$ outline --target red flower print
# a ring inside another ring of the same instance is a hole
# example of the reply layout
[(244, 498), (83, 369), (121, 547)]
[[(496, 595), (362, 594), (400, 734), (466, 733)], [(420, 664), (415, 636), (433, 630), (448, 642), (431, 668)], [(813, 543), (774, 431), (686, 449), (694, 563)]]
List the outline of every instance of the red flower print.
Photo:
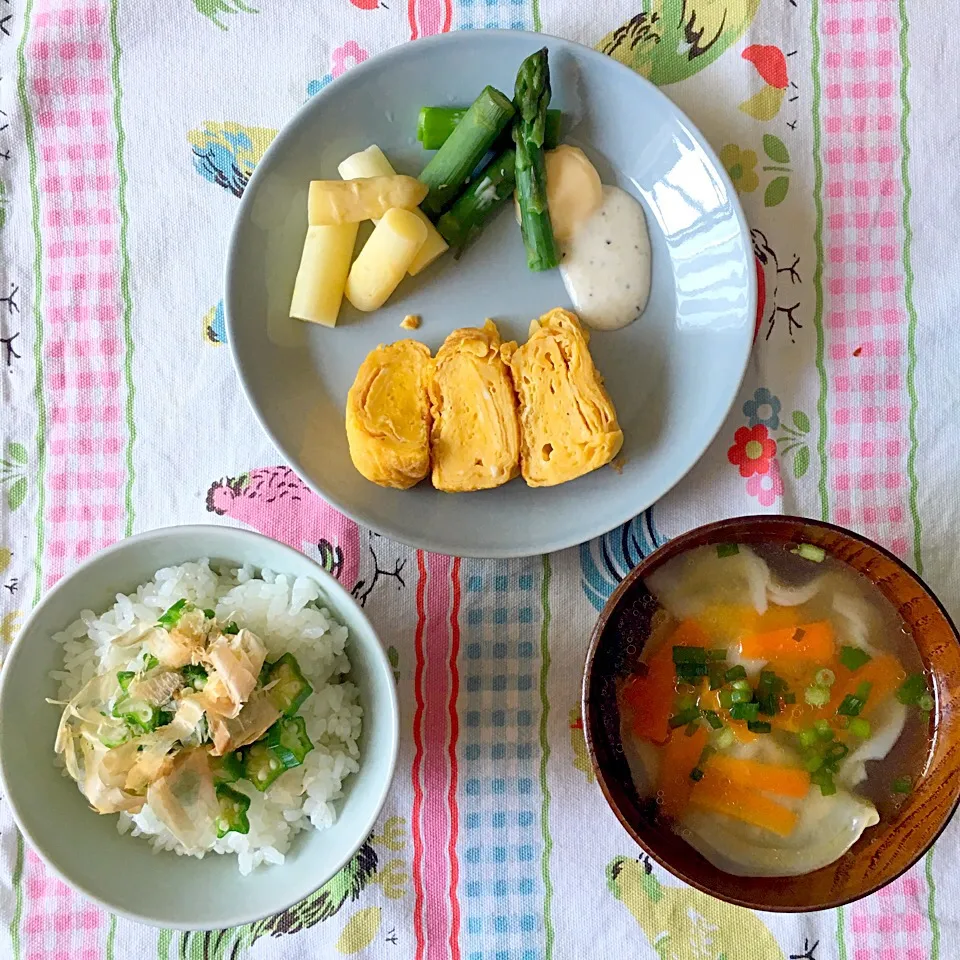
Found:
[(752, 427), (742, 427), (737, 430), (734, 437), (734, 445), (728, 449), (727, 456), (730, 463), (738, 467), (742, 477), (746, 478), (756, 474), (767, 474), (772, 460), (776, 453), (776, 441), (769, 436), (767, 427), (762, 423)]

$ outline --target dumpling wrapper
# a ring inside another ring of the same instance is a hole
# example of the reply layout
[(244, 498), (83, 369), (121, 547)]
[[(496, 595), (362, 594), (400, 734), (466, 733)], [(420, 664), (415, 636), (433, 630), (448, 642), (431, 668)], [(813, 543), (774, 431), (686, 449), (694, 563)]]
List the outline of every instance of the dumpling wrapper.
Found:
[(465, 328), (452, 331), (438, 351), (429, 388), (431, 424), (432, 484), (439, 490), (447, 492), (467, 492), (497, 487), (516, 477), (520, 471), (520, 432), (515, 395), (508, 370), (500, 355), (501, 340), (496, 325), (488, 319), (483, 328)]
[(865, 830), (879, 823), (879, 816), (873, 804), (843, 789), (825, 798), (815, 786), (804, 799), (791, 802), (777, 796), (777, 801), (794, 807), (799, 814), (797, 825), (789, 837), (781, 837), (769, 831), (721, 815), (692, 809), (682, 819), (680, 835), (717, 868), (737, 876), (773, 877), (803, 875), (835, 862), (859, 839)]
[(387, 345), (380, 345), (368, 355), (360, 367), (348, 394), (346, 410), (346, 430), (351, 458), (358, 471), (367, 479), (378, 485), (403, 489), (411, 488), (428, 474), (430, 467), (429, 433), (430, 419), (427, 389), (433, 365), (429, 349), (417, 341), (406, 339)]
[(588, 347), (588, 336), (575, 314), (556, 308), (531, 324), (529, 338), (522, 347), (511, 341), (502, 346), (502, 355), (509, 367), (519, 402), (521, 433), (521, 472), (528, 485), (536, 487), (557, 485), (579, 477), (611, 462), (621, 449), (623, 437), (612, 401), (595, 366)]

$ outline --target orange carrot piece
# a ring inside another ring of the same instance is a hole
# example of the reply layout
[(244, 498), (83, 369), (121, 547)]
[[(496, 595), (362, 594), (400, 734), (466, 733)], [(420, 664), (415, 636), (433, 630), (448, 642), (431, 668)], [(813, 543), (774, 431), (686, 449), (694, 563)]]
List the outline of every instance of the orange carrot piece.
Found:
[(756, 760), (735, 758), (725, 754), (716, 754), (710, 757), (705, 770), (731, 782), (734, 786), (791, 797), (800, 798), (806, 796), (811, 782), (809, 773), (799, 768), (776, 764), (762, 763)]
[(699, 726), (693, 735), (687, 736), (683, 727), (673, 730), (662, 754), (658, 787), (662, 812), (671, 817), (680, 817), (686, 808), (694, 782), (690, 777), (690, 773), (697, 765), (708, 740), (708, 735), (704, 726)]
[(676, 695), (676, 678), (672, 652), (674, 646), (705, 646), (708, 641), (707, 636), (694, 621), (682, 621), (669, 637), (653, 653), (646, 662), (647, 671), (645, 675), (633, 677), (624, 687), (622, 696), (629, 709), (632, 719), (632, 730), (638, 736), (657, 744), (664, 744), (670, 736), (668, 721), (673, 712)]
[(841, 666), (835, 668), (836, 680), (831, 690), (831, 701), (817, 712), (818, 718), (834, 716), (843, 698), (849, 694), (855, 694), (861, 683), (871, 683), (871, 691), (861, 715), (866, 717), (896, 691), (906, 678), (907, 674), (897, 658), (889, 654), (883, 654), (872, 659), (856, 670), (852, 672)]
[(818, 621), (750, 635), (743, 638), (740, 644), (741, 656), (750, 659), (761, 659), (769, 661), (802, 659), (823, 663), (834, 658), (834, 631), (830, 621)]
[(689, 803), (700, 808), (725, 815), (768, 830), (782, 836), (788, 836), (796, 826), (798, 815), (787, 807), (768, 798), (747, 787), (739, 786), (726, 779), (708, 771), (701, 781), (694, 784), (689, 796)]
[(757, 632), (760, 617), (752, 606), (729, 604), (711, 604), (703, 609), (697, 617), (697, 623), (714, 639), (719, 643), (733, 643), (739, 640), (744, 634)]

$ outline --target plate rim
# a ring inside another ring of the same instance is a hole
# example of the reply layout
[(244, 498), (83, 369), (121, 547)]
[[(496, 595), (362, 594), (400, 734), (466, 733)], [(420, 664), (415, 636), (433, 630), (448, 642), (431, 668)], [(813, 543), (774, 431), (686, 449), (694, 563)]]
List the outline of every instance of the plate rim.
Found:
[[(242, 226), (247, 220), (260, 179), (267, 176), (265, 163), (273, 153), (280, 153), (302, 119), (336, 91), (336, 80), (310, 97), (287, 118), (256, 165), (245, 187), (232, 222), (223, 271), (223, 297), (227, 340), (234, 370), (249, 408), (263, 431), (278, 453), (316, 495), (357, 524), (414, 548), (451, 556), (484, 559), (512, 559), (550, 553), (574, 547), (603, 535), (631, 520), (672, 491), (697, 465), (720, 433), (741, 389), (754, 345), (754, 319), (757, 308), (757, 277), (750, 263), (746, 272), (748, 302), (745, 346), (739, 373), (717, 427), (698, 448), (689, 463), (654, 497), (639, 499), (627, 514), (610, 526), (590, 532), (586, 537), (547, 536), (533, 552), (522, 544), (500, 548), (475, 548), (432, 537), (428, 532), (409, 537), (384, 528), (370, 518), (325, 493), (303, 468), (300, 457), (285, 448), (260, 412), (238, 354), (234, 333), (233, 282)], [(728, 198), (739, 225), (746, 249), (751, 250), (750, 228), (735, 188), (713, 147), (685, 112), (657, 86), (635, 71), (610, 56), (576, 41), (541, 32), (504, 29), (454, 30), (397, 44), (352, 67), (347, 75), (352, 79), (379, 72), (388, 61), (409, 56), (411, 47), (421, 49), (476, 38), (492, 43), (506, 36), (515, 37), (548, 46), (553, 41), (575, 49), (590, 60), (601, 59), (645, 87), (649, 93), (667, 104), (669, 110), (685, 124), (690, 134), (713, 164), (715, 173), (727, 189)]]

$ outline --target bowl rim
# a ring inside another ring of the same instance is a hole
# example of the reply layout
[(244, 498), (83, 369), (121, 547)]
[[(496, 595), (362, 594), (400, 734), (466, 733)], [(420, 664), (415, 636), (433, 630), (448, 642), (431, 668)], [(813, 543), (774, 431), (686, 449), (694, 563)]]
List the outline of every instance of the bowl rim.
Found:
[[(303, 464), (300, 452), (280, 442), (277, 432), (268, 423), (238, 350), (234, 327), (238, 322), (234, 307), (240, 298), (235, 277), (244, 224), (250, 218), (260, 181), (269, 176), (270, 159), (281, 151), (310, 114), (337, 91), (336, 80), (307, 99), (285, 120), (253, 170), (234, 215), (225, 254), (222, 275), (227, 343), (236, 377), (249, 408), (265, 436), (313, 492), (356, 523), (412, 547), (463, 558), (486, 559), (511, 559), (564, 550), (605, 534), (634, 517), (675, 488), (700, 463), (723, 428), (725, 417), (718, 418), (716, 429), (691, 451), (691, 459), (652, 500), (630, 504), (629, 511), (605, 530), (594, 530), (587, 536), (545, 537), (532, 554), (527, 546), (486, 548), (466, 547), (435, 538), (427, 528), (414, 537), (385, 528), (360, 504), (349, 504), (323, 490)], [(574, 49), (588, 60), (607, 63), (615, 71), (644, 87), (648, 95), (666, 104), (714, 166), (713, 172), (725, 187), (745, 246), (747, 301), (745, 331), (746, 340), (738, 374), (725, 407), (726, 414), (733, 408), (744, 380), (755, 340), (754, 320), (758, 301), (758, 287), (751, 242), (751, 229), (738, 194), (716, 150), (683, 108), (645, 77), (619, 61), (578, 41), (536, 31), (489, 28), (436, 34), (393, 45), (351, 68), (348, 75), (352, 83), (417, 50), (477, 40), (494, 44), (498, 39), (507, 37), (528, 41), (534, 49), (555, 44)]]
[[(185, 524), (154, 528), (120, 540), (88, 558), (46, 591), (31, 611), (6, 655), (0, 674), (0, 728), (2, 728), (6, 689), (14, 683), (14, 672), (8, 666), (57, 594), (69, 584), (83, 577), (104, 558), (150, 543), (173, 539), (184, 534), (199, 536), (214, 534), (246, 541), (254, 546), (266, 543), (301, 562), (306, 561), (313, 569), (312, 576), (329, 597), (337, 612), (346, 607), (352, 608), (352, 615), (366, 627), (375, 643), (370, 644), (372, 656), (392, 681), (386, 684), (389, 704), (379, 704), (380, 711), (389, 713), (390, 755), (387, 774), (356, 843), (344, 857), (307, 889), (282, 910), (310, 895), (339, 872), (356, 853), (373, 828), (382, 811), (395, 776), (399, 752), (400, 715), (396, 685), (392, 680), (392, 668), (378, 633), (358, 603), (342, 585), (313, 559), (288, 545), (255, 531), (233, 526), (213, 524)], [(140, 924), (186, 931), (207, 930), (256, 922), (279, 911), (241, 910), (212, 926), (201, 921), (172, 926), (168, 919), (126, 909), (90, 892), (67, 875), (40, 839), (24, 827), (17, 804), (9, 789), (3, 751), (0, 751), (0, 791), (5, 799), (20, 835), (53, 873), (79, 894), (111, 913)], [(21, 848), (15, 867), (15, 874), (22, 883), (24, 853)]]
[(960, 806), (960, 789), (930, 839), (910, 856), (904, 866), (885, 879), (871, 883), (858, 892), (834, 897), (825, 902), (799, 906), (765, 904), (716, 889), (687, 874), (683, 868), (669, 862), (647, 843), (642, 835), (626, 817), (616, 801), (597, 758), (591, 719), (594, 713), (589, 696), (597, 652), (609, 621), (629, 588), (652, 569), (691, 548), (689, 541), (707, 534), (711, 536), (728, 528), (759, 521), (787, 525), (804, 524), (840, 534), (873, 549), (900, 568), (934, 604), (950, 629), (955, 643), (960, 645), (960, 631), (940, 600), (919, 574), (892, 552), (864, 535), (830, 522), (791, 514), (749, 514), (710, 522), (690, 529), (663, 544), (645, 557), (621, 581), (610, 596), (599, 615), (591, 633), (585, 660), (581, 694), (581, 714), (587, 751), (597, 782), (610, 809), (630, 836), (648, 856), (679, 880), (711, 896), (737, 906), (774, 913), (806, 913), (842, 907), (871, 895), (893, 882), (918, 863), (938, 840)]

